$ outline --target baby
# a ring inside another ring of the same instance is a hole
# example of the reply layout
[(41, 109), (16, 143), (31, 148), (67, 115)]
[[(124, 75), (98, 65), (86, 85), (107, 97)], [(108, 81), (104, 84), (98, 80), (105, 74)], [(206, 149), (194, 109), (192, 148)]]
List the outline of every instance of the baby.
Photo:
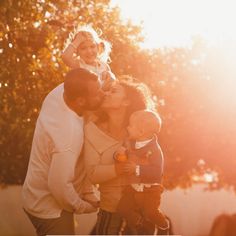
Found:
[(122, 172), (129, 175), (128, 180), (130, 184), (125, 190), (117, 208), (117, 212), (125, 219), (131, 234), (140, 234), (145, 227), (150, 228), (150, 225), (157, 226), (158, 230), (168, 230), (169, 226), (169, 222), (159, 209), (161, 197), (161, 193), (163, 192), (163, 188), (161, 184), (163, 173), (163, 155), (160, 147), (157, 141), (157, 134), (159, 133), (161, 125), (161, 118), (157, 113), (145, 110), (141, 110), (133, 113), (130, 118), (128, 127), (129, 141), (114, 154), (115, 164), (118, 173)]

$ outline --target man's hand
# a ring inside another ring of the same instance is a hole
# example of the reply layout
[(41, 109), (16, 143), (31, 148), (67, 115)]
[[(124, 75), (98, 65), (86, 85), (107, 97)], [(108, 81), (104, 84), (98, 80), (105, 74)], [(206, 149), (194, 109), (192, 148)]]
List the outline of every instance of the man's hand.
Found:
[(100, 201), (93, 201), (85, 200), (93, 206), (93, 207), (98, 208), (100, 205)]
[(82, 198), (83, 200), (89, 203), (96, 208), (98, 208), (100, 203), (98, 196), (95, 196), (97, 195), (93, 192), (88, 192), (90, 193), (85, 193)]
[(86, 203), (85, 206), (84, 211), (81, 213), (89, 213), (96, 212), (97, 211), (97, 207), (96, 207), (90, 203), (86, 202), (84, 203)]
[(81, 199), (81, 201), (79, 207), (75, 212), (77, 214), (90, 213), (95, 212), (97, 211), (97, 207), (94, 206), (88, 202)]

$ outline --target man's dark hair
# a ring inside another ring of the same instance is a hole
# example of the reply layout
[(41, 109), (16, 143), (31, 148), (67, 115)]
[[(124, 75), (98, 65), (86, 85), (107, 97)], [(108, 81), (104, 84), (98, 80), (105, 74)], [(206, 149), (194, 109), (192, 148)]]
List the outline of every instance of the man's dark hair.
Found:
[(66, 75), (65, 77), (64, 86), (64, 92), (66, 96), (69, 100), (74, 100), (78, 97), (86, 97), (88, 94), (88, 86), (89, 82), (98, 80), (97, 75), (87, 70), (81, 68), (77, 68), (77, 69), (70, 70)]

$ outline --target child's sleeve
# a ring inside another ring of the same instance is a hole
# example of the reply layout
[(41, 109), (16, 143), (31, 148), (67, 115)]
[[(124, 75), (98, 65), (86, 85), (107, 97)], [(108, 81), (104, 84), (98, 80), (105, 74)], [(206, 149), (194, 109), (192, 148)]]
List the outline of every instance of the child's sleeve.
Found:
[(139, 169), (140, 179), (142, 183), (161, 183), (163, 174), (163, 169), (164, 163), (163, 154), (160, 147), (158, 145), (156, 148), (149, 151), (149, 165), (140, 165)]

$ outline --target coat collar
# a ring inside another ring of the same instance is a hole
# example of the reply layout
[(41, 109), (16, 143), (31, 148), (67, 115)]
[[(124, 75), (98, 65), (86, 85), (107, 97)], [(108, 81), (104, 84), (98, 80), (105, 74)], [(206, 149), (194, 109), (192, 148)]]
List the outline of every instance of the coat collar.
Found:
[(157, 137), (158, 136), (154, 135), (153, 139), (143, 147), (139, 148), (140, 149), (135, 149), (135, 141), (131, 141), (131, 152), (135, 152), (138, 155), (145, 155), (150, 151), (154, 148), (153, 147), (157, 145)]

